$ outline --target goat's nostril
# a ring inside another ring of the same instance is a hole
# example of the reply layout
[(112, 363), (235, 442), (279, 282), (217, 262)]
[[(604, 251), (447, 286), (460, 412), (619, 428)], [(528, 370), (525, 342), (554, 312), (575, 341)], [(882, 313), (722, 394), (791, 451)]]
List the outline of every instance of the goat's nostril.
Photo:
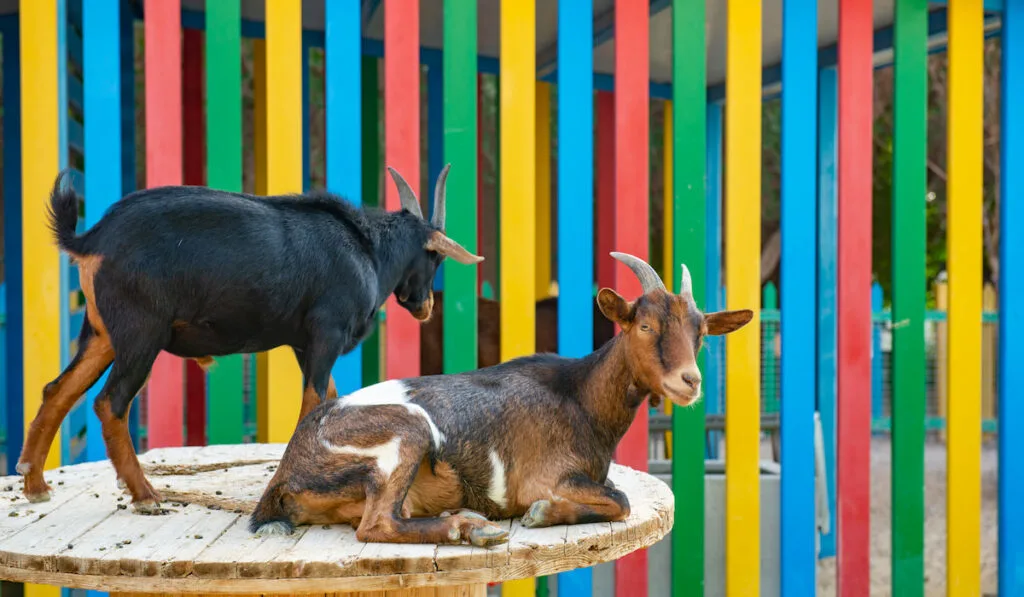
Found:
[(681, 377), (684, 382), (692, 389), (695, 389), (701, 382), (701, 376), (685, 373)]

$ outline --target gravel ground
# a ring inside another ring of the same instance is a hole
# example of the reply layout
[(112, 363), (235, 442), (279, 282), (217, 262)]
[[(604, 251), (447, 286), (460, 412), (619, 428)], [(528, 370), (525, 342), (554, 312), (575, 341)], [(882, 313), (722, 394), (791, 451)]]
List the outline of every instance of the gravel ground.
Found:
[[(946, 596), (946, 445), (935, 439), (928, 442), (925, 449), (926, 481), (925, 501), (926, 509), (925, 534), (925, 595), (930, 596)], [(874, 438), (871, 448), (872, 467), (871, 508), (871, 596), (892, 595), (890, 562), (891, 542), (891, 496), (890, 492), (891, 446), (889, 438)], [(981, 588), (983, 595), (995, 595), (997, 576), (997, 454), (996, 443), (994, 439), (985, 442), (982, 447)], [(836, 596), (835, 577), (835, 557), (818, 561), (818, 596)]]

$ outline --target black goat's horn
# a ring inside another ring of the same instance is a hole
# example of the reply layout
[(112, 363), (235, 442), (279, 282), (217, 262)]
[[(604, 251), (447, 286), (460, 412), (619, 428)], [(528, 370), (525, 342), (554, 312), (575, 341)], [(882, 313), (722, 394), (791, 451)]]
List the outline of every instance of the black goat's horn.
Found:
[(432, 218), (432, 224), (437, 228), (441, 230), (445, 230), (446, 211), (446, 181), (451, 165), (450, 163), (443, 168), (438, 177), (435, 185), (434, 202), (434, 208)]
[(642, 290), (644, 294), (654, 290), (666, 290), (664, 283), (655, 270), (646, 262), (632, 255), (619, 252), (610, 252), (612, 257), (627, 265), (638, 278), (642, 286)]
[(388, 165), (387, 169), (391, 175), (399, 192), (399, 196), (402, 207), (422, 219), (423, 217), (419, 202), (414, 192), (410, 186), (400, 174), (393, 168)]

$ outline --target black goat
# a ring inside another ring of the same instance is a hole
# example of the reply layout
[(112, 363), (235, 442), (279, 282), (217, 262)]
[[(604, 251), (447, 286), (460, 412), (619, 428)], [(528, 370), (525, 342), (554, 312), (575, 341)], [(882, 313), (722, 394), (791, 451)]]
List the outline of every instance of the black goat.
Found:
[(161, 498), (144, 476), (129, 437), (125, 415), (161, 350), (209, 365), (213, 356), (266, 351), (282, 345), (292, 346), (303, 372), (305, 388), (300, 419), (324, 399), (336, 397), (329, 371), (337, 358), (357, 345), (371, 331), (378, 309), (393, 292), (399, 304), (421, 321), (429, 319), (433, 301), (431, 289), (435, 271), (445, 256), (467, 265), (482, 261), (444, 234), (446, 180), (450, 164), (442, 171), (435, 188), (433, 221), (424, 220), (415, 193), (398, 173), (389, 167), (404, 209), (395, 212), (361, 209), (327, 193), (262, 197), (189, 186), (160, 187), (131, 193), (112, 206), (98, 223), (80, 236), (75, 236), (79, 199), (73, 190), (62, 185), (65, 172), (57, 176), (50, 199), (50, 224), (61, 249), (70, 255), (79, 269), (87, 316), (80, 333), (78, 351), (69, 366), (43, 390), (43, 402), (27, 433), (17, 469), (25, 477), (24, 493), (30, 501), (48, 500), (50, 488), (43, 478), (43, 466), (52, 438), (69, 409), (112, 363), (111, 372), (95, 404), (110, 459), (139, 511), (157, 511)]

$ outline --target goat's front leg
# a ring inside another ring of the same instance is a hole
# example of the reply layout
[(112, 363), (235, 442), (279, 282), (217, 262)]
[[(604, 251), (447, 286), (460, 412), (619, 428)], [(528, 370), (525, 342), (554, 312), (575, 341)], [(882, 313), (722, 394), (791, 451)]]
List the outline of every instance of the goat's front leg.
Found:
[[(336, 386), (330, 371), (337, 356), (329, 360), (321, 355), (328, 353), (330, 349), (315, 349), (316, 344), (312, 344), (310, 349), (306, 351), (292, 347), (303, 373), (304, 379), (304, 389), (298, 422), (302, 422), (303, 418), (324, 400), (332, 400), (338, 397)], [(319, 380), (323, 385), (318, 385)]]
[(524, 526), (531, 528), (551, 526), (562, 524), (579, 524), (618, 521), (624, 520), (629, 515), (630, 509), (627, 496), (621, 491), (604, 483), (597, 483), (583, 475), (576, 475), (562, 482), (554, 491), (551, 499), (538, 500), (533, 503), (521, 521)]

